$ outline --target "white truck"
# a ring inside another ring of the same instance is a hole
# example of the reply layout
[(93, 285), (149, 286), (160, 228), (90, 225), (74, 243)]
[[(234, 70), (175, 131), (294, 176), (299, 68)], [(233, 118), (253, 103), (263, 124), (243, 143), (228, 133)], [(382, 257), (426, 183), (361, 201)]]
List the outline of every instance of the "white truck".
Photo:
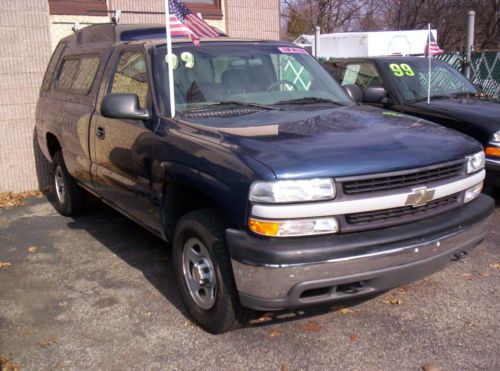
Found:
[[(342, 58), (365, 57), (402, 55), (405, 56), (412, 56), (423, 55), (428, 37), (428, 30), (410, 30), (408, 31), (390, 31), (368, 32), (353, 32), (341, 33), (321, 34), (319, 40), (318, 57), (325, 58)], [(301, 35), (293, 42), (296, 44), (307, 49), (315, 56), (315, 35)], [(437, 30), (432, 30), (433, 36), (437, 41)]]

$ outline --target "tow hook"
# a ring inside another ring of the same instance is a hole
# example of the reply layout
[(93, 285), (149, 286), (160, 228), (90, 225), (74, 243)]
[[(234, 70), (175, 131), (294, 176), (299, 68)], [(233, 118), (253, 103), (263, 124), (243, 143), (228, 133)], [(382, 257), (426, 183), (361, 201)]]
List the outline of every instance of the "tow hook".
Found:
[(459, 261), (467, 257), (468, 257), (468, 253), (466, 251), (462, 251), (462, 252), (454, 254), (454, 258), (451, 260), (455, 261)]

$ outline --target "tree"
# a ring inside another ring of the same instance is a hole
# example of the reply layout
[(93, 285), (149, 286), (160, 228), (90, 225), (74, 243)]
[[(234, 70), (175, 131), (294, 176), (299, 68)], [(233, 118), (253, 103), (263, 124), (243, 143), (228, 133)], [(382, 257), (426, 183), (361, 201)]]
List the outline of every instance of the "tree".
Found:
[(286, 19), (288, 33), (292, 39), (303, 33), (313, 34), (316, 26), (320, 27), (323, 33), (346, 32), (355, 30), (366, 13), (365, 10), (373, 0), (282, 0), (283, 15)]
[(429, 22), (438, 32), (438, 43), (445, 51), (462, 51), (465, 46), (467, 12), (473, 9), (476, 13), (475, 45), (477, 50), (486, 49), (500, 49), (500, 0), (282, 0), (282, 15), (289, 39), (294, 39), (301, 34), (313, 34), (315, 26), (320, 26), (322, 33), (359, 31), (404, 30), (426, 29)]

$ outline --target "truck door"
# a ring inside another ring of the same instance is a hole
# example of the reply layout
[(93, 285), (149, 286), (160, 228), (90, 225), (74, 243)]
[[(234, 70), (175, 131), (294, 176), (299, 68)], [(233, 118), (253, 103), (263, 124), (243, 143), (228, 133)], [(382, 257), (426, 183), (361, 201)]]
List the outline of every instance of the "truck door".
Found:
[(143, 49), (138, 47), (125, 47), (116, 51), (108, 65), (108, 70), (104, 79), (95, 113), (92, 119), (90, 136), (91, 150), (93, 154), (93, 162), (95, 166), (94, 179), (98, 193), (108, 202), (123, 212), (150, 228), (159, 231), (159, 222), (152, 207), (154, 193), (151, 183), (151, 161), (153, 133), (153, 125), (152, 120), (131, 120), (107, 118), (102, 116), (100, 110), (100, 103), (103, 97), (109, 94), (122, 93), (130, 93), (138, 96), (142, 108), (151, 108), (150, 99), (149, 73)]

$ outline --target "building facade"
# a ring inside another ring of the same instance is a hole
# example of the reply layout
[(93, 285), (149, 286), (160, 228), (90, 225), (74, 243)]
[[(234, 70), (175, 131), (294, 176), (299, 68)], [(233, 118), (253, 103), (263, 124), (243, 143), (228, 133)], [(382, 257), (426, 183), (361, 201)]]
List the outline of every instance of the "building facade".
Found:
[[(164, 12), (164, 0), (0, 0), (0, 40), (3, 44), (3, 52), (0, 57), (0, 192), (17, 192), (42, 188), (46, 185), (47, 171), (34, 143), (35, 109), (41, 82), (52, 51), (60, 40), (71, 33), (76, 21), (81, 28), (93, 23), (109, 23), (112, 10), (135, 11), (121, 15), (120, 23), (164, 23), (164, 17), (160, 14), (151, 14), (151, 12)], [(186, 5), (195, 12), (199, 13), (212, 25), (226, 32), (229, 36), (268, 39), (279, 39), (279, 0), (185, 0)]]

